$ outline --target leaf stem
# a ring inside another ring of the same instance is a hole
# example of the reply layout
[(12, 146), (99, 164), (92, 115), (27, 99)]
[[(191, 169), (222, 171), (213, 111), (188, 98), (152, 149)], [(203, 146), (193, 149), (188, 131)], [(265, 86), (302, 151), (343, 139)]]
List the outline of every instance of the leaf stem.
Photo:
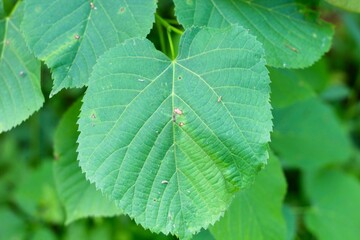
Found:
[(183, 31), (173, 26), (168, 22), (172, 21), (175, 25), (177, 22), (174, 22), (174, 20), (166, 20), (156, 13), (155, 14), (156, 24), (158, 29), (160, 44), (161, 49), (164, 53), (166, 52), (166, 48), (164, 38), (164, 33), (162, 27), (163, 27), (166, 29), (169, 45), (171, 57), (173, 59), (175, 59), (175, 51), (173, 43), (172, 35), (172, 31), (173, 32), (180, 35), (184, 34), (183, 33)]
[(175, 59), (175, 53), (172, 39), (171, 32), (168, 28), (167, 30), (167, 34), (170, 48), (171, 54), (172, 59)]
[(158, 21), (156, 21), (156, 24), (159, 36), (160, 46), (162, 52), (165, 53), (166, 53), (166, 47), (165, 43), (164, 34), (163, 28), (160, 22)]
[(183, 31), (169, 24), (169, 22), (161, 17), (161, 16), (156, 13), (155, 16), (156, 20), (168, 30), (166, 31), (172, 31), (180, 35), (184, 34), (183, 33)]

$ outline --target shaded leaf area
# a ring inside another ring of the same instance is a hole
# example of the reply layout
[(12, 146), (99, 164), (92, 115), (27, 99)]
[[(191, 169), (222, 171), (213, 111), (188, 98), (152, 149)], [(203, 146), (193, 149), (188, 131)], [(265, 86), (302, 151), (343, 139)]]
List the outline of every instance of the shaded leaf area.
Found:
[(311, 65), (330, 49), (331, 42), (333, 33), (332, 26), (318, 19), (313, 12), (298, 4), (293, 0), (280, 0), (272, 1), (262, 0), (248, 1), (242, 0), (238, 1), (230, 0), (201, 0), (191, 1), (175, 0), (175, 8), (177, 17), (180, 23), (187, 28), (193, 25), (199, 26), (224, 27), (234, 24), (238, 24), (249, 30), (250, 33), (256, 36), (259, 41), (263, 43), (266, 55), (266, 60), (267, 64), (274, 67), (287, 68), (303, 68)]
[[(0, 0), (0, 19), (4, 19), (5, 17), (5, 13), (4, 9), (3, 0)], [(3, 39), (3, 35), (1, 33), (0, 36), (1, 38), (0, 39)], [(3, 32), (4, 30), (6, 29), (2, 28), (2, 31), (0, 31), (1, 32)], [(2, 42), (1, 44), (3, 44)]]
[(172, 61), (159, 51), (146, 39), (132, 39), (116, 47), (102, 56), (95, 67), (85, 96), (79, 123), (80, 132), (78, 149), (80, 164), (88, 179), (112, 199), (128, 214), (145, 227), (157, 232), (171, 233), (185, 239), (217, 220), (227, 208), (233, 195), (238, 189), (247, 187), (267, 160), (267, 144), (272, 123), (269, 100), (269, 80), (261, 45), (241, 27), (233, 27), (225, 29), (196, 28), (185, 31), (179, 46), (179, 56)]
[(215, 239), (209, 230), (208, 228), (207, 230), (203, 230), (198, 233), (199, 234), (194, 235), (192, 239), (190, 240), (215, 240)]
[(143, 229), (128, 218), (124, 216), (118, 216), (120, 217), (102, 219), (98, 221), (91, 222), (82, 220), (74, 222), (67, 227), (63, 238), (59, 238), (57, 239), (72, 240), (77, 240), (81, 239), (96, 240), (102, 239), (106, 240), (117, 239), (123, 239), (146, 240), (175, 240), (175, 238), (168, 236), (155, 234)]
[[(29, 216), (33, 216), (37, 219), (56, 224), (61, 224), (63, 221), (63, 214), (61, 206), (56, 193), (53, 173), (52, 170), (52, 165), (50, 161), (45, 161), (47, 162), (42, 163), (40, 167), (35, 169), (31, 171), (27, 171), (19, 182), (17, 187), (14, 193), (14, 200), (19, 207), (25, 213)], [(32, 187), (36, 185), (36, 188)]]
[(1, 229), (0, 234), (0, 239), (24, 239), (25, 232), (26, 226), (25, 222), (18, 216), (9, 209), (10, 208), (1, 207), (0, 210), (0, 220), (1, 224), (0, 229)]
[(87, 181), (78, 164), (76, 151), (77, 145), (76, 141), (78, 137), (77, 126), (76, 122), (80, 111), (81, 102), (77, 101), (64, 115), (55, 133), (54, 147), (55, 155), (57, 159), (54, 163), (54, 174), (56, 182), (56, 187), (58, 191), (59, 197), (66, 210), (66, 222), (69, 223), (80, 218), (100, 216), (112, 216), (120, 214), (121, 212), (115, 205), (115, 203), (105, 198), (100, 191), (97, 191), (94, 185)]
[(350, 141), (338, 118), (331, 107), (320, 100), (302, 78), (290, 71), (271, 70), (272, 87), (274, 124), (274, 130), (272, 134), (272, 138), (271, 147), (287, 167), (297, 167), (305, 169), (313, 169), (328, 165), (343, 163), (348, 160), (351, 155), (353, 149)]
[(87, 84), (91, 70), (95, 63), (97, 58), (108, 49), (125, 40), (137, 36), (145, 37), (149, 32), (153, 22), (156, 5), (155, 1), (145, 1), (138, 0), (134, 1), (118, 0), (98, 0), (94, 1), (84, 0), (77, 1), (57, 0), (52, 1), (34, 0), (28, 0), (26, 3), (26, 9), (22, 29), (29, 46), (36, 56), (47, 64), (51, 68), (54, 81), (52, 95), (64, 88), (81, 87)]
[(335, 6), (342, 8), (348, 11), (359, 12), (360, 12), (360, 2), (357, 0), (325, 0), (328, 2), (334, 5)]
[(22, 18), (24, 8), (23, 3), (19, 2), (15, 7), (16, 8), (9, 17), (5, 17), (3, 9), (3, 2), (0, 0), (0, 87), (0, 133), (9, 130), (23, 121), (40, 108), (44, 101), (40, 85), (40, 64), (33, 55), (29, 52), (22, 35), (19, 29)]
[(279, 160), (272, 154), (270, 154), (269, 163), (258, 175), (254, 184), (251, 188), (238, 193), (223, 218), (213, 226), (210, 230), (216, 239), (229, 240), (236, 239), (247, 240), (251, 240), (255, 239), (260, 240), (285, 240), (286, 226), (282, 211), (282, 207), (286, 189), (286, 181), (283, 174)]
[(320, 240), (336, 240), (340, 239), (355, 240), (359, 238), (360, 234), (360, 209), (359, 205), (360, 199), (360, 184), (358, 179), (339, 170), (328, 170), (317, 173), (308, 173), (305, 178), (305, 189), (311, 204), (311, 208), (306, 212), (305, 219), (306, 227)]
[(295, 211), (290, 205), (286, 204), (284, 204), (283, 209), (283, 214), (286, 224), (286, 238), (284, 238), (288, 240), (292, 240), (296, 239), (296, 237), (298, 229), (298, 225), (299, 225), (297, 217), (298, 217)]

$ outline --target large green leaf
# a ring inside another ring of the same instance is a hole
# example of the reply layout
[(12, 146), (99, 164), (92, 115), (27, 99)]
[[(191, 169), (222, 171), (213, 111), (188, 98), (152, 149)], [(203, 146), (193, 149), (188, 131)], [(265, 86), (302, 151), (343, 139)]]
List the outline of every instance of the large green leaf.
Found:
[(95, 63), (97, 58), (108, 49), (129, 38), (139, 36), (146, 36), (152, 26), (156, 4), (154, 0), (149, 1), (135, 0), (131, 1), (123, 0), (79, 0), (75, 1), (61, 0), (48, 1), (40, 0), (26, 0), (26, 10), (22, 26), (27, 42), (37, 57), (44, 61), (52, 70), (52, 75), (54, 79), (54, 85), (52, 95), (64, 88), (75, 87), (80, 87), (86, 85), (92, 68)]
[(345, 9), (349, 11), (360, 12), (360, 1), (358, 0), (325, 0), (328, 2), (338, 7)]
[(55, 150), (55, 155), (57, 159), (54, 164), (54, 173), (58, 192), (60, 199), (65, 206), (66, 214), (66, 222), (68, 223), (83, 217), (94, 216), (111, 216), (122, 213), (116, 206), (114, 202), (112, 202), (103, 196), (101, 192), (96, 190), (94, 185), (87, 181), (78, 164), (76, 151), (77, 145), (76, 141), (78, 136), (76, 121), (77, 121), (80, 110), (81, 102), (79, 101), (69, 109), (60, 122), (55, 134), (54, 146)]
[(351, 240), (355, 240), (359, 239), (360, 233), (360, 183), (355, 177), (348, 175), (340, 171), (332, 170), (328, 170), (317, 174), (310, 174), (305, 180), (305, 186), (307, 194), (312, 204), (311, 209), (306, 212), (305, 219), (306, 225), (313, 234), (320, 240), (337, 240), (342, 239)]
[(306, 67), (312, 64), (322, 56), (325, 52), (329, 50), (333, 33), (332, 27), (324, 22), (315, 18), (312, 13), (304, 8), (293, 0), (256, 0), (252, 1), (242, 0), (175, 0), (176, 14), (181, 24), (188, 28), (193, 25), (202, 26), (204, 25), (212, 27), (224, 27), (233, 24), (238, 24), (248, 29), (250, 33), (255, 35), (264, 46), (267, 64), (274, 67), (291, 68), (299, 68)]
[(271, 147), (284, 163), (289, 167), (312, 168), (316, 168), (328, 165), (345, 162), (350, 157), (352, 150), (351, 142), (346, 134), (333, 110), (326, 104), (316, 97), (312, 89), (308, 85), (289, 70), (272, 70), (270, 75), (272, 80), (272, 95), (274, 99), (273, 104), (274, 108), (273, 112), (274, 118), (274, 130), (272, 134)]
[(96, 65), (85, 96), (79, 123), (80, 132), (78, 149), (80, 164), (88, 179), (118, 203), (121, 208), (139, 223), (155, 232), (173, 233), (182, 238), (188, 238), (194, 233), (216, 221), (228, 206), (235, 192), (251, 183), (258, 170), (265, 164), (267, 157), (267, 144), (272, 124), (269, 100), (269, 80), (260, 43), (243, 28), (234, 26), (223, 30), (194, 28), (184, 32), (179, 48), (179, 56), (172, 61), (159, 51), (146, 39), (132, 39), (106, 53)]
[(246, 240), (284, 240), (286, 225), (282, 213), (282, 205), (286, 190), (286, 183), (281, 166), (277, 158), (271, 153), (268, 166), (264, 170), (260, 172), (253, 186), (249, 189), (238, 193), (223, 218), (210, 229), (216, 239), (227, 240), (237, 239)]
[[(20, 24), (22, 20), (23, 10), (23, 5), (20, 1), (15, 7), (15, 9), (10, 17), (4, 17), (3, 9), (0, 7), (0, 94), (0, 133), (6, 131), (19, 124), (30, 116), (33, 112), (37, 110), (42, 106), (44, 99), (41, 92), (40, 81), (40, 64), (28, 50), (22, 35), (19, 29)], [(0, 0), (1, 7), (3, 2)]]

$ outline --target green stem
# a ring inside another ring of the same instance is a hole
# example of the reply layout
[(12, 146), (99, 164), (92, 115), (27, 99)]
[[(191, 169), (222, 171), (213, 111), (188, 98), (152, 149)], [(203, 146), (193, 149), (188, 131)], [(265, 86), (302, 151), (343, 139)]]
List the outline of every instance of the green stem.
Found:
[(156, 23), (156, 24), (159, 35), (159, 38), (161, 50), (164, 53), (166, 53), (166, 47), (165, 42), (163, 29), (161, 23), (160, 24), (157, 20)]
[(158, 22), (165, 27), (168, 31), (172, 31), (180, 35), (184, 34), (183, 33), (183, 31), (169, 24), (167, 21), (157, 14), (155, 14), (155, 17)]
[(171, 54), (172, 59), (175, 59), (175, 53), (173, 44), (172, 39), (171, 32), (168, 28), (167, 33), (168, 39), (170, 48)]

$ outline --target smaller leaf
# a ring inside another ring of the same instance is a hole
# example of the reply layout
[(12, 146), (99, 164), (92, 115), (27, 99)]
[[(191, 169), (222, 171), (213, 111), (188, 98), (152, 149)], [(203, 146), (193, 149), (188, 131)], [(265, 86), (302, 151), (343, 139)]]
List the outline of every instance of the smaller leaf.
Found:
[(298, 223), (297, 216), (294, 209), (291, 208), (291, 206), (285, 204), (283, 207), (283, 214), (286, 224), (287, 229), (286, 230), (286, 239), (289, 240), (295, 240), (295, 238), (297, 230)]
[(97, 58), (110, 48), (127, 39), (134, 37), (145, 37), (149, 32), (152, 26), (154, 19), (154, 14), (156, 7), (156, 1), (144, 1), (138, 0), (134, 1), (118, 0), (79, 0), (75, 1), (61, 0), (46, 1), (42, 0), (25, 0), (26, 9), (22, 26), (23, 31), (27, 42), (30, 48), (38, 58), (45, 62), (51, 68), (54, 81), (54, 85), (51, 95), (55, 94), (64, 88), (82, 87), (87, 84), (91, 70), (96, 62)]
[(263, 43), (265, 51), (267, 64), (270, 66), (284, 68), (303, 68), (311, 65), (330, 49), (333, 34), (333, 30), (331, 25), (319, 19), (316, 14), (294, 0), (274, 0), (270, 1), (262, 0), (251, 1), (245, 0), (186, 0), (174, 0), (175, 6), (176, 14), (181, 24), (188, 28), (192, 26), (205, 26), (222, 28), (233, 24), (237, 24), (249, 30), (250, 33), (256, 36), (259, 41)]
[[(41, 91), (40, 82), (40, 62), (29, 52), (22, 34), (19, 29), (24, 9), (23, 2), (18, 2), (10, 17), (4, 17), (3, 9), (0, 7), (0, 93), (0, 133), (9, 130), (23, 121), (40, 108), (44, 102), (44, 98)], [(2, 7), (2, 0), (0, 4)]]
[(273, 150), (288, 167), (315, 168), (331, 164), (345, 162), (350, 156), (352, 152), (352, 146), (350, 141), (333, 110), (326, 104), (316, 97), (314, 92), (297, 74), (292, 71), (284, 70), (271, 70), (274, 124), (274, 130), (272, 134), (272, 141), (270, 145)]
[(54, 172), (57, 189), (60, 199), (65, 206), (66, 214), (66, 222), (69, 223), (78, 219), (90, 216), (113, 216), (121, 213), (120, 209), (116, 207), (114, 202), (112, 202), (103, 196), (101, 192), (96, 190), (94, 185), (87, 181), (78, 164), (76, 151), (77, 145), (76, 141), (78, 136), (76, 121), (80, 111), (81, 102), (77, 101), (64, 115), (56, 131), (54, 143), (56, 160), (54, 164)]
[[(3, 0), (0, 0), (0, 19), (3, 19), (5, 17), (5, 13), (4, 9)], [(0, 36), (1, 37), (1, 33)], [(0, 44), (2, 44), (1, 42)], [(1, 39), (3, 38), (0, 38)]]
[(262, 239), (273, 240), (281, 240), (285, 239), (285, 222), (282, 213), (282, 205), (286, 190), (286, 182), (278, 159), (272, 154), (270, 154), (269, 163), (262, 172), (260, 172), (253, 186), (250, 188), (237, 194), (230, 207), (223, 218), (210, 229), (216, 239), (227, 240), (237, 239), (246, 240)]
[(335, 6), (342, 8), (346, 10), (356, 12), (360, 12), (360, 1), (358, 0), (325, 0)]
[(26, 229), (26, 225), (23, 219), (22, 219), (8, 208), (4, 207), (3, 205), (0, 209), (0, 239), (25, 239)]
[(272, 92), (271, 97), (271, 102), (273, 107), (278, 108), (286, 107), (300, 101), (315, 97), (315, 93), (312, 90), (302, 79), (298, 77), (295, 71), (289, 70), (282, 70), (274, 69), (270, 68), (270, 79), (272, 80), (271, 85)]
[(360, 183), (356, 178), (343, 172), (336, 170), (328, 170), (317, 174), (310, 174), (305, 176), (305, 189), (312, 205), (311, 209), (306, 212), (305, 219), (306, 227), (320, 240), (337, 240), (341, 239), (352, 240), (358, 240), (360, 235)]
[(56, 193), (52, 169), (52, 165), (50, 161), (44, 161), (38, 168), (34, 169), (27, 169), (24, 177), (20, 182), (15, 192), (15, 201), (20, 208), (29, 215), (37, 219), (52, 223), (61, 223), (63, 220), (63, 212), (59, 202), (58, 197)]

